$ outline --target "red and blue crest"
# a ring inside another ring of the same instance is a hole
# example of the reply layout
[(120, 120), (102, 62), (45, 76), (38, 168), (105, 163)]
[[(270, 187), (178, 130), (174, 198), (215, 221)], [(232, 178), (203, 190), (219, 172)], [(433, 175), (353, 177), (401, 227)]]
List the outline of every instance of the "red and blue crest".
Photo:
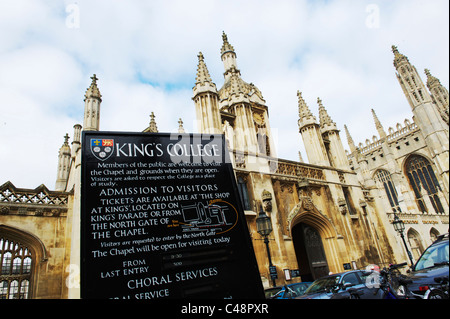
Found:
[(113, 154), (114, 148), (114, 140), (112, 139), (91, 139), (91, 143), (90, 148), (93, 155), (98, 159), (102, 161), (103, 161), (107, 159)]

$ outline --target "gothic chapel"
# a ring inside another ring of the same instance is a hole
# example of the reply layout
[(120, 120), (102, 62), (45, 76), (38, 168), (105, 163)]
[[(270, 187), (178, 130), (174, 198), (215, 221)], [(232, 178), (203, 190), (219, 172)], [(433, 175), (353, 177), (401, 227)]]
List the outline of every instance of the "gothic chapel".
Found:
[[(438, 79), (426, 69), (427, 82), (423, 82), (415, 67), (393, 45), (394, 65), (399, 83), (411, 107), (412, 119), (407, 119), (386, 131), (373, 109), (372, 114), (378, 134), (357, 145), (351, 135), (351, 126), (344, 128), (350, 151), (346, 151), (337, 125), (329, 115), (323, 100), (317, 98), (318, 118), (298, 91), (299, 132), (304, 143), (309, 163), (277, 158), (269, 120), (269, 108), (260, 90), (252, 83), (245, 82), (238, 67), (236, 51), (224, 32), (221, 56), (224, 67), (224, 82), (219, 90), (210, 77), (203, 54), (199, 53), (193, 96), (199, 133), (219, 133), (225, 135), (262, 281), (266, 288), (272, 285), (266, 249), (262, 238), (256, 231), (256, 220), (261, 204), (271, 219), (273, 230), (269, 237), (270, 254), (277, 273), (276, 285), (304, 281), (311, 281), (329, 273), (361, 268), (374, 264), (382, 266), (391, 263), (409, 261), (403, 244), (391, 223), (396, 215), (405, 222), (405, 238), (415, 259), (440, 234), (448, 232), (449, 213), (449, 95)], [(9, 181), (0, 186), (0, 298), (79, 298), (80, 230), (80, 199), (81, 130), (98, 131), (100, 127), (100, 108), (102, 99), (95, 74), (85, 94), (84, 124), (75, 124), (71, 145), (67, 134), (59, 151), (55, 190), (50, 190), (44, 184), (32, 190), (19, 188)], [(143, 133), (159, 132), (153, 112), (150, 123)], [(179, 119), (179, 132), (184, 132), (183, 122)]]

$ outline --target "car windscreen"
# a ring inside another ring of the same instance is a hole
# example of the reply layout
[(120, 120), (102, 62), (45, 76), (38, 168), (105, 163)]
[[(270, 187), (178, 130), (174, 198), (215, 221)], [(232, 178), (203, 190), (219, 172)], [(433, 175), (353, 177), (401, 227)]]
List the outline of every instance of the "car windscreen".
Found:
[(308, 288), (305, 293), (305, 294), (319, 292), (328, 290), (338, 284), (340, 279), (340, 276), (331, 276), (327, 277), (321, 278), (313, 282)]
[(446, 241), (441, 244), (433, 245), (428, 248), (422, 255), (416, 264), (414, 268), (415, 271), (424, 270), (422, 269), (432, 268), (436, 266), (444, 264), (449, 262), (449, 243), (450, 242)]
[(272, 297), (278, 293), (282, 290), (282, 287), (275, 287), (277, 288), (267, 289), (265, 291), (265, 298), (268, 299)]

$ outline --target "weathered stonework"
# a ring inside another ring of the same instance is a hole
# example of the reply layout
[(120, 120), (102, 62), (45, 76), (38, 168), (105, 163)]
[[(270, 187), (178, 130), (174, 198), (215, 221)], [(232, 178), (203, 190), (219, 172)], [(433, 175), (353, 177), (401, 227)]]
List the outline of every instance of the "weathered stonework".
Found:
[[(312, 280), (330, 272), (340, 272), (349, 266), (359, 268), (372, 264), (381, 265), (408, 260), (403, 245), (391, 224), (395, 213), (405, 222), (408, 241), (415, 257), (432, 242), (434, 236), (448, 231), (449, 216), (448, 175), (448, 92), (428, 70), (426, 87), (406, 57), (393, 48), (395, 66), (400, 85), (411, 107), (414, 120), (407, 120), (386, 132), (372, 109), (372, 114), (379, 135), (356, 145), (346, 125), (345, 129), (350, 152), (345, 151), (338, 129), (326, 110), (326, 102), (318, 98), (318, 121), (298, 91), (299, 130), (305, 146), (309, 162), (284, 160), (277, 157), (269, 120), (269, 108), (256, 84), (244, 82), (237, 66), (237, 56), (224, 33), (221, 55), (225, 70), (223, 86), (218, 90), (208, 71), (203, 54), (199, 54), (196, 81), (193, 90), (193, 98), (200, 133), (223, 133), (226, 138), (262, 280), (266, 286), (271, 285), (266, 248), (261, 236), (256, 232), (256, 221), (261, 205), (271, 218), (274, 231), (269, 236), (270, 253), (278, 274), (277, 285), (286, 284), (285, 270), (298, 270), (299, 277), (293, 277), (290, 282)], [(28, 291), (16, 294), (29, 298), (79, 298), (80, 234), (80, 203), (81, 125), (75, 124), (71, 146), (67, 134), (59, 153), (55, 191), (50, 191), (43, 185), (33, 190), (16, 188), (10, 181), (0, 186), (0, 250), (33, 259), (30, 268), (15, 277), (0, 275), (0, 281), (10, 285), (13, 280), (27, 282)], [(84, 130), (99, 130), (101, 96), (95, 74), (85, 96)], [(153, 113), (149, 125), (144, 131), (149, 133), (159, 131)], [(179, 122), (179, 132), (184, 132), (182, 119), (173, 119)]]

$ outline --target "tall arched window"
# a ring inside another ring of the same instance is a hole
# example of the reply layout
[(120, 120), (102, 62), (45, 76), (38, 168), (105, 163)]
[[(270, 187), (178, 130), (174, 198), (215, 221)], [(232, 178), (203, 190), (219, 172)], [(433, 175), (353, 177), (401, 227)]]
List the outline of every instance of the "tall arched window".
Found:
[(444, 209), (438, 195), (438, 191), (442, 191), (430, 162), (422, 156), (417, 155), (413, 155), (406, 160), (405, 171), (416, 198), (417, 203), (421, 212), (429, 212), (428, 208), (425, 202), (425, 195), (429, 199), (434, 210), (437, 213), (444, 214)]
[(31, 249), (17, 241), (12, 240), (0, 233), (0, 299), (28, 299), (30, 296), (30, 282), (34, 260), (34, 258)]
[(395, 188), (395, 186), (392, 180), (391, 175), (388, 171), (379, 169), (381, 170), (376, 171), (375, 177), (378, 182), (383, 185), (383, 187), (387, 195), (387, 197), (391, 206), (393, 210), (393, 212), (401, 212), (401, 211), (398, 200), (397, 192)]
[(436, 239), (437, 241), (437, 239), (440, 234), (438, 230), (433, 227), (432, 229), (431, 227), (430, 234), (430, 238), (433, 243)]
[(259, 153), (265, 155), (270, 156), (270, 147), (269, 138), (267, 134), (266, 135), (266, 131), (265, 127), (261, 128), (258, 128), (257, 137), (258, 149)]
[(237, 180), (238, 191), (241, 198), (242, 203), (244, 207), (244, 210), (251, 210), (250, 201), (249, 195), (248, 192), (247, 184), (245, 180), (242, 176), (239, 176)]
[(408, 240), (413, 256), (414, 259), (417, 260), (419, 259), (421, 255), (424, 250), (422, 245), (422, 241), (419, 234), (415, 229), (412, 228), (408, 230), (407, 235)]

